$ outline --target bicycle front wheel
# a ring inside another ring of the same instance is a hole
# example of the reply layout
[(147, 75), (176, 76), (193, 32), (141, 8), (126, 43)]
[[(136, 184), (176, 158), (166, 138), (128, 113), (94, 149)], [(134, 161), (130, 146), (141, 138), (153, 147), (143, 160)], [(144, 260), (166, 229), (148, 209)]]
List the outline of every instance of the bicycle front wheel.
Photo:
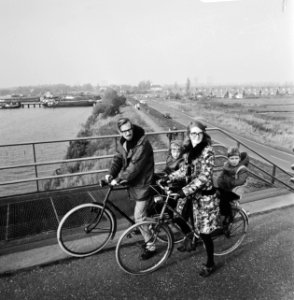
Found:
[(233, 215), (234, 217), (233, 222), (229, 224), (228, 230), (224, 232), (223, 230), (212, 235), (214, 243), (214, 255), (219, 256), (228, 254), (232, 252), (238, 248), (243, 241), (246, 235), (248, 227), (248, 218), (246, 213), (243, 209), (237, 208), (232, 208)]
[[(173, 249), (173, 237), (169, 229), (165, 224), (161, 224), (155, 221), (143, 221), (132, 226), (125, 231), (120, 238), (116, 247), (116, 260), (121, 269), (130, 274), (135, 275), (141, 275), (153, 272), (157, 269), (167, 260)], [(143, 252), (146, 244), (141, 233), (140, 232), (148, 230), (151, 235), (149, 241), (155, 249), (155, 251), (153, 256), (145, 260), (141, 258)], [(163, 240), (167, 242), (162, 242)]]
[(100, 251), (107, 244), (115, 230), (115, 221), (112, 213), (106, 208), (104, 210), (102, 205), (95, 203), (86, 203), (73, 208), (63, 217), (58, 227), (57, 234), (57, 239), (60, 246), (63, 251), (72, 256), (79, 257), (84, 257), (92, 255)]

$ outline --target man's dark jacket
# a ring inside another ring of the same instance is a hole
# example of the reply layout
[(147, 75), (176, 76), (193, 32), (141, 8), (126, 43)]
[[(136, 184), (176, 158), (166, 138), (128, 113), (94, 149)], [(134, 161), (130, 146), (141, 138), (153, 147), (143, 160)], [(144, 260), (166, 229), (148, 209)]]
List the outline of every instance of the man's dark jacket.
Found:
[(117, 153), (114, 157), (110, 169), (109, 174), (120, 181), (125, 180), (128, 182), (130, 199), (138, 201), (150, 200), (150, 189), (149, 187), (152, 182), (154, 171), (154, 158), (153, 149), (145, 134), (144, 129), (136, 125), (133, 125), (133, 139), (129, 143), (122, 136), (118, 144)]

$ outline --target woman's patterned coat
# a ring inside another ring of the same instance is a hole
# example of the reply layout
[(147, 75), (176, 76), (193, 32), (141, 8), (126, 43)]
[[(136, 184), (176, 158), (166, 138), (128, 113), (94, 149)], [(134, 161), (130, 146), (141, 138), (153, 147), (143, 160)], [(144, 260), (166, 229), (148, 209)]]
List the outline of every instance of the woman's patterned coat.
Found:
[[(185, 195), (192, 198), (195, 227), (198, 233), (208, 234), (218, 228), (219, 218), (219, 199), (217, 198), (213, 184), (214, 153), (211, 146), (206, 146), (203, 150), (200, 156), (193, 160), (192, 161), (190, 166), (191, 170), (191, 177), (189, 178), (189, 182), (182, 190)], [(187, 171), (187, 166), (183, 166), (179, 169), (168, 176), (172, 181), (176, 181), (185, 179)], [(177, 206), (177, 211), (181, 213), (188, 198), (179, 198)]]

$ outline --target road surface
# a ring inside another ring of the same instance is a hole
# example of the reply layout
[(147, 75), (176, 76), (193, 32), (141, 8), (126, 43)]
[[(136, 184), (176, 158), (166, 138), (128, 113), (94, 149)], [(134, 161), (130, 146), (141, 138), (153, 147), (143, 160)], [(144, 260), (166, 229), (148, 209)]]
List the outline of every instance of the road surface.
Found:
[(152, 274), (141, 276), (135, 276), (129, 275), (120, 270), (115, 260), (114, 248), (85, 259), (73, 259), (54, 265), (21, 272), (7, 277), (0, 277), (0, 299), (33, 299), (93, 299), (97, 300), (122, 299), (191, 299), (220, 300), (225, 299), (252, 300), (250, 299), (294, 300), (294, 217), (294, 206), (286, 209), (276, 210), (270, 213), (250, 217), (250, 223), (249, 232), (240, 248), (233, 253), (224, 257), (216, 257), (217, 271), (208, 278), (203, 278), (198, 275), (199, 268), (205, 260), (205, 251), (201, 246), (194, 252), (182, 254), (175, 249), (166, 264)]

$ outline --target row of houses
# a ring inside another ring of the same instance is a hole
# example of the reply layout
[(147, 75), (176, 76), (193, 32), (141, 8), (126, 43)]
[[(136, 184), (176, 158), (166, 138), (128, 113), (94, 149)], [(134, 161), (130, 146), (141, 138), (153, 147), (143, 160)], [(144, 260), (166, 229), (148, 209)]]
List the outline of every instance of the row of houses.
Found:
[(188, 90), (184, 88), (178, 88), (174, 89), (169, 87), (169, 88), (156, 85), (148, 90), (141, 94), (141, 98), (158, 97), (165, 97), (170, 98), (187, 96), (191, 98), (197, 98), (195, 99), (206, 98), (236, 98), (234, 99), (251, 98), (266, 97), (279, 96), (294, 95), (294, 87), (203, 87), (191, 88)]

